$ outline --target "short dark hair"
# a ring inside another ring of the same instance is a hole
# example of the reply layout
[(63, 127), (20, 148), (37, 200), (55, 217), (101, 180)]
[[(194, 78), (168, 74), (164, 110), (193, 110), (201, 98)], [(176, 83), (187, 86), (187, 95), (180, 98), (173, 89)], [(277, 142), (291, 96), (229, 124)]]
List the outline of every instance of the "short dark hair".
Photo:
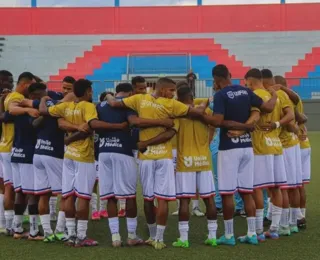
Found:
[(263, 69), (261, 70), (262, 78), (265, 79), (269, 79), (273, 78), (273, 74), (271, 70), (269, 69)]
[(74, 78), (71, 76), (67, 76), (63, 79), (63, 83), (64, 82), (71, 84), (74, 84), (76, 82), (75, 78)]
[(176, 82), (170, 78), (166, 77), (162, 77), (158, 79), (157, 81), (157, 85), (160, 84), (158, 85), (167, 84), (172, 84), (176, 85)]
[(13, 77), (12, 73), (6, 70), (0, 70), (0, 77)]
[(226, 79), (231, 75), (227, 67), (223, 64), (219, 64), (214, 67), (213, 66), (212, 73), (213, 78), (214, 76), (219, 77)]
[(188, 94), (189, 95), (192, 94), (192, 91), (190, 87), (188, 86), (182, 86), (184, 87), (180, 87), (177, 91), (177, 96), (179, 100), (184, 100)]
[(275, 76), (274, 77), (275, 83), (278, 84), (285, 86), (287, 86), (287, 82), (286, 80), (283, 76), (277, 75)]
[(34, 78), (37, 83), (45, 82), (41, 79), (41, 78), (35, 75), (34, 74)]
[(46, 90), (46, 85), (42, 83), (36, 82), (38, 83), (32, 83), (28, 88), (28, 92), (31, 93), (32, 93), (38, 90)]
[(185, 81), (178, 81), (176, 85), (177, 90), (183, 87), (189, 87), (188, 83)]
[(133, 77), (131, 81), (131, 83), (134, 87), (137, 83), (145, 83), (146, 81), (144, 77), (140, 76), (135, 76), (137, 77)]
[(129, 83), (121, 83), (117, 85), (116, 88), (116, 93), (122, 92), (129, 93), (127, 92), (132, 92), (133, 90), (133, 88), (131, 84)]
[(35, 79), (34, 75), (30, 72), (24, 72), (20, 74), (18, 78), (18, 83), (19, 83), (23, 80), (33, 81), (31, 80)]
[(73, 89), (75, 96), (79, 98), (79, 97), (83, 97), (88, 89), (92, 88), (92, 82), (86, 79), (78, 79), (73, 85)]
[(261, 80), (262, 78), (262, 74), (260, 70), (255, 68), (251, 69), (246, 73), (244, 78), (246, 79), (251, 78), (257, 79)]

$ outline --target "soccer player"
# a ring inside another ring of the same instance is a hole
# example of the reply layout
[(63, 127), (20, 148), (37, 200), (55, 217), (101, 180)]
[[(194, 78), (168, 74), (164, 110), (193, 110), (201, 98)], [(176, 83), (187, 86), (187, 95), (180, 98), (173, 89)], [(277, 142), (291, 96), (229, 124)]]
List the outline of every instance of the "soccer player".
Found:
[[(80, 247), (85, 246), (95, 246), (99, 243), (95, 241), (87, 238), (87, 230), (89, 210), (89, 203), (96, 177), (94, 161), (94, 147), (93, 136), (89, 135), (85, 139), (73, 142), (67, 146), (64, 156), (62, 180), (62, 195), (65, 199), (65, 206), (66, 224), (68, 231), (69, 238), (66, 244), (70, 246)], [(53, 117), (64, 118), (69, 124), (69, 136), (73, 127), (75, 132), (82, 128), (84, 132), (90, 132), (88, 124), (93, 120), (97, 119), (97, 115), (95, 107), (92, 103), (92, 91), (91, 82), (84, 79), (80, 79), (74, 83), (74, 94), (77, 98), (77, 102), (64, 102), (47, 108), (46, 101), (49, 99), (45, 97), (41, 99), (40, 108), (41, 115), (49, 115)], [(76, 213), (73, 195), (78, 196), (78, 208)], [(77, 231), (76, 226), (75, 213), (77, 216)]]
[[(140, 163), (139, 167), (144, 199), (145, 199), (144, 208), (151, 238), (145, 242), (151, 244), (157, 249), (162, 249), (166, 247), (163, 241), (163, 236), (167, 222), (168, 212), (168, 201), (176, 199), (174, 180), (174, 168), (172, 158), (172, 145), (170, 141), (149, 147), (144, 153), (139, 152)], [(140, 141), (148, 140), (164, 132), (171, 125), (161, 125), (161, 123), (165, 123), (165, 119), (172, 117), (177, 117), (184, 116), (188, 114), (193, 115), (201, 115), (204, 109), (199, 109), (191, 108), (184, 104), (173, 99), (176, 90), (176, 86), (174, 81), (168, 78), (160, 78), (157, 82), (155, 91), (152, 95), (148, 94), (142, 94), (134, 95), (121, 101), (115, 101), (112, 97), (107, 95), (107, 99), (109, 104), (114, 107), (127, 107), (136, 111), (141, 119), (153, 119), (159, 121), (158, 125), (163, 127), (152, 127), (140, 130)], [(154, 198), (156, 197), (158, 201), (157, 220), (156, 225), (154, 210)]]
[[(288, 236), (292, 233), (298, 233), (297, 220), (297, 216), (300, 210), (300, 201), (299, 188), (302, 184), (302, 178), (301, 159), (299, 141), (298, 137), (293, 131), (298, 131), (294, 118), (286, 127), (281, 128), (280, 138), (282, 145), (287, 181), (286, 185), (282, 187), (283, 204), (282, 217), (281, 215), (279, 235), (284, 235)], [(268, 89), (273, 86), (275, 82), (271, 71), (267, 69), (263, 69), (261, 72), (263, 77), (263, 84)], [(294, 115), (294, 104), (289, 98), (287, 94), (278, 95), (283, 107), (287, 107), (287, 110)], [(290, 204), (290, 210), (288, 209)]]
[[(223, 203), (223, 210), (225, 229), (225, 234), (217, 240), (217, 244), (235, 245), (233, 229), (233, 213), (234, 209), (233, 202), (233, 195), (238, 189), (243, 199), (247, 216), (248, 230), (247, 235), (239, 238), (240, 242), (255, 244), (259, 243), (256, 236), (255, 213), (255, 205), (252, 197), (253, 189), (253, 180), (254, 158), (250, 133), (234, 137), (229, 135), (227, 128), (221, 128), (220, 133), (220, 142), (218, 156), (218, 175), (219, 191), (222, 197)], [(250, 117), (251, 106), (256, 107), (265, 112), (272, 112), (277, 99), (275, 92), (273, 92), (272, 97), (268, 102), (264, 102), (250, 90), (239, 85), (232, 85), (228, 68), (224, 65), (218, 65), (213, 68), (212, 73), (215, 83), (221, 90), (215, 94), (214, 105), (214, 117), (221, 120), (231, 120), (242, 123), (254, 123), (255, 113)]]
[[(279, 138), (281, 127), (285, 127), (293, 118), (293, 114), (286, 110), (286, 106), (282, 107), (283, 102), (280, 96), (285, 94), (280, 89), (278, 92), (279, 101), (277, 102), (273, 112), (268, 114), (262, 113), (258, 122), (257, 123), (258, 126), (252, 134), (252, 143), (254, 151), (254, 198), (256, 206), (256, 230), (259, 242), (265, 241), (265, 235), (263, 231), (264, 200), (263, 195), (263, 189), (269, 188), (272, 198), (272, 221), (270, 231), (266, 232), (267, 236), (273, 239), (279, 239), (279, 228), (282, 209), (282, 196), (280, 187), (286, 185), (287, 182), (284, 164), (282, 144)], [(256, 69), (251, 69), (246, 73), (245, 78), (246, 86), (250, 88), (255, 94), (265, 101), (267, 101), (271, 98), (271, 94), (264, 88), (262, 80), (262, 74), (260, 70)], [(267, 128), (269, 130), (263, 130)]]

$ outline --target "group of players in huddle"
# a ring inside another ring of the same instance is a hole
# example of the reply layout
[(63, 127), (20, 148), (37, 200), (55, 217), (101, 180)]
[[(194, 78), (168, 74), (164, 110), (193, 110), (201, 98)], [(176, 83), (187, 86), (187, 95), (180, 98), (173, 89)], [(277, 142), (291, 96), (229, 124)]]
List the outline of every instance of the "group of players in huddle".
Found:
[[(63, 92), (48, 91), (45, 83), (31, 73), (25, 72), (20, 75), (14, 92), (12, 74), (6, 71), (0, 71), (1, 95), (0, 118), (2, 125), (0, 148), (1, 173), (0, 216), (0, 231), (17, 239), (41, 240), (45, 242), (64, 241), (67, 245), (76, 247), (95, 246), (99, 243), (87, 237), (90, 200), (96, 205), (97, 196), (92, 197), (98, 177), (101, 206), (107, 205), (107, 213), (102, 206), (100, 213), (94, 208), (92, 218), (107, 217), (114, 247), (119, 247), (123, 243), (119, 231), (118, 200), (124, 205), (128, 233), (126, 242), (129, 246), (148, 244), (159, 250), (166, 247), (163, 238), (168, 216), (168, 202), (179, 198), (178, 211), (180, 237), (173, 243), (174, 247), (188, 248), (189, 216), (189, 204), (191, 199), (201, 197), (205, 205), (208, 233), (204, 243), (209, 246), (226, 245), (235, 245), (233, 222), (235, 193), (242, 199), (247, 220), (248, 232), (237, 240), (242, 243), (257, 244), (269, 238), (278, 239), (280, 235), (290, 235), (306, 225), (305, 216), (306, 197), (304, 185), (310, 181), (310, 158), (311, 150), (305, 125), (307, 119), (303, 112), (303, 105), (298, 95), (286, 87), (284, 77), (273, 77), (271, 70), (250, 69), (245, 76), (245, 87), (232, 84), (230, 72), (225, 65), (217, 65), (212, 70), (215, 94), (212, 98), (194, 99), (192, 91), (186, 82), (176, 82), (166, 77), (158, 79), (153, 93), (147, 95), (145, 80), (141, 77), (135, 77), (131, 83), (122, 83), (116, 86), (116, 94), (103, 93), (97, 106), (92, 103), (93, 90), (91, 82), (85, 79), (73, 80), (69, 76), (63, 84)], [(145, 215), (150, 238), (144, 241), (137, 234), (137, 211), (136, 192), (138, 175), (142, 187)], [(51, 226), (49, 200), (61, 193), (57, 224), (54, 232)], [(264, 233), (264, 194), (267, 190), (269, 198), (268, 209), (269, 229)], [(223, 212), (225, 234), (217, 239), (217, 212)], [(23, 228), (23, 216), (27, 207), (31, 229), (26, 233)], [(219, 140), (218, 152), (210, 152), (209, 145)], [(196, 203), (193, 211), (197, 216), (202, 214)], [(39, 232), (38, 214), (44, 233)], [(217, 209), (214, 197), (215, 193), (220, 205)]]

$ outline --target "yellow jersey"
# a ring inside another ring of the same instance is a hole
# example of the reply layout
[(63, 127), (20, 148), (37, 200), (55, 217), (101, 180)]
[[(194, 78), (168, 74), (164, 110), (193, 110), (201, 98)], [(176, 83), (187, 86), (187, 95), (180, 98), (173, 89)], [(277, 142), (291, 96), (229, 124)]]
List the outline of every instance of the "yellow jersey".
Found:
[[(259, 126), (264, 125), (270, 122), (278, 122), (281, 118), (281, 110), (282, 112), (281, 104), (279, 99), (277, 99), (276, 105), (272, 113), (261, 113), (260, 119), (257, 123), (257, 129), (251, 134), (252, 138), (252, 143), (254, 151), (254, 154), (259, 155), (265, 155), (276, 154), (274, 155), (282, 154), (282, 145), (279, 136), (279, 130), (275, 129), (271, 131), (264, 131), (258, 128)], [(271, 98), (271, 94), (267, 90), (263, 89), (257, 89), (253, 92), (266, 102)]]
[[(177, 143), (177, 168), (176, 166), (178, 172), (189, 172), (208, 171), (212, 170), (211, 154), (209, 147), (209, 126), (199, 121), (186, 118), (181, 118), (178, 120)], [(208, 114), (212, 114), (211, 110), (207, 108), (206, 113)]]
[[(301, 149), (303, 149), (310, 148), (311, 146), (310, 142), (307, 136), (306, 140), (300, 140), (300, 145)], [(304, 110), (302, 101), (300, 98), (299, 102), (296, 107), (297, 111), (302, 114), (304, 113)], [(300, 132), (301, 134), (302, 130), (305, 126), (306, 125), (302, 124), (298, 127), (300, 127)]]
[[(2, 132), (0, 144), (0, 152), (5, 153), (9, 153), (11, 152), (14, 138), (14, 124), (12, 123), (2, 123)], [(21, 94), (17, 92), (12, 92), (5, 98), (4, 105), (5, 111), (9, 111), (9, 105), (14, 102), (20, 103), (24, 98), (25, 97)]]
[[(49, 107), (48, 110), (49, 114), (54, 117), (59, 117), (63, 118), (69, 122), (77, 125), (81, 124), (88, 123), (92, 120), (98, 118), (96, 110), (95, 105), (89, 102), (83, 101), (78, 103), (74, 102), (68, 102), (60, 103), (54, 106)], [(93, 134), (85, 139), (76, 141), (72, 143), (67, 146), (65, 152), (64, 157), (72, 160), (81, 162), (92, 163), (95, 161), (94, 152), (94, 139)], [(69, 136), (73, 133), (68, 133)]]
[[(187, 115), (189, 108), (190, 107), (174, 99), (161, 98), (156, 98), (149, 94), (137, 94), (122, 100), (125, 106), (134, 110), (138, 113), (139, 117), (147, 119), (165, 119), (173, 117), (181, 117)], [(144, 160), (172, 159), (172, 142), (170, 139), (169, 141), (158, 145), (149, 146), (143, 154), (139, 152), (139, 159)], [(166, 131), (166, 128), (162, 127), (153, 127), (149, 128), (141, 129), (139, 133), (139, 141), (145, 141), (151, 139)]]
[(194, 102), (195, 107), (197, 105), (200, 105), (205, 102), (208, 102), (208, 98), (195, 98), (193, 104)]
[[(288, 131), (286, 127), (282, 127), (281, 129), (280, 136), (279, 135), (283, 148), (287, 148), (292, 147), (298, 144), (299, 144), (299, 140), (297, 136), (293, 133)], [(285, 92), (281, 90), (278, 90), (277, 93), (279, 100), (280, 98), (281, 105), (283, 109), (287, 107), (290, 107), (294, 112), (294, 105), (293, 103)]]

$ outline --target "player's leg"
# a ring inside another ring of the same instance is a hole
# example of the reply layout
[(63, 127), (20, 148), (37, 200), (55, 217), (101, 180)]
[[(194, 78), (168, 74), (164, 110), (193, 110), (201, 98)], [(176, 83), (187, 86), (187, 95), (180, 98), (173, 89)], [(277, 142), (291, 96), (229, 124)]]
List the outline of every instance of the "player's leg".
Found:
[(91, 219), (94, 220), (100, 220), (100, 215), (98, 211), (97, 203), (98, 199), (97, 192), (98, 181), (96, 180), (94, 185), (93, 192), (91, 196), (90, 204), (91, 210)]
[(236, 148), (231, 150), (221, 151), (218, 152), (218, 183), (219, 191), (221, 195), (222, 199), (222, 204), (224, 223), (225, 231), (224, 235), (220, 237), (217, 241), (217, 245), (232, 245), (232, 246), (236, 244), (234, 236), (233, 218), (234, 212), (234, 204), (233, 195), (237, 189), (237, 174), (239, 166), (239, 153)]
[(189, 214), (190, 216), (189, 210), (190, 198), (195, 197), (196, 195), (196, 172), (176, 172), (175, 177), (176, 195), (180, 202), (179, 211), (179, 229), (180, 237), (173, 244), (174, 247), (187, 248), (189, 247), (188, 232), (189, 234)]
[(6, 224), (4, 210), (4, 188), (3, 171), (2, 162), (0, 159), (0, 234), (4, 234), (6, 233), (6, 229), (5, 228)]
[(154, 193), (157, 199), (158, 203), (158, 207), (156, 219), (157, 225), (157, 230), (156, 237), (154, 245), (153, 245), (155, 249), (162, 249), (166, 247), (163, 240), (163, 237), (167, 222), (168, 214), (168, 202), (176, 199), (176, 197), (174, 167), (173, 163), (171, 159), (164, 159), (155, 161), (155, 168), (154, 189)]
[(120, 199), (118, 200), (119, 202), (119, 208), (118, 217), (125, 217), (126, 215), (126, 199)]
[(144, 200), (144, 211), (149, 231), (149, 238), (145, 243), (150, 245), (154, 242), (156, 235), (157, 229), (155, 212), (154, 208), (154, 167), (155, 161), (151, 160), (141, 160), (139, 166), (140, 175), (140, 179), (142, 187), (142, 191)]
[(217, 212), (215, 203), (213, 198), (215, 193), (214, 181), (213, 180), (213, 175), (211, 171), (203, 171), (201, 172), (197, 172), (197, 176), (196, 177), (197, 179), (196, 184), (197, 182), (198, 191), (200, 196), (203, 200), (205, 204), (206, 208), (207, 223), (208, 229), (208, 236), (205, 242), (206, 245), (215, 246), (217, 246), (216, 234), (217, 230)]
[[(176, 173), (177, 154), (177, 150), (176, 149), (172, 149), (172, 158), (174, 166), (174, 169)], [(180, 201), (178, 198), (176, 201), (176, 209), (172, 214), (173, 216), (177, 216), (179, 215)]]
[[(239, 167), (238, 176), (238, 190), (242, 197), (244, 204), (245, 210), (247, 217), (247, 222), (248, 230), (246, 236), (239, 237), (239, 241), (242, 243), (247, 243), (255, 245), (258, 244), (258, 240), (256, 232), (256, 208), (254, 200), (252, 195), (253, 193), (254, 169), (254, 156), (252, 148), (242, 148), (242, 154)], [(262, 215), (263, 213), (263, 195), (262, 198)]]
[(57, 205), (58, 197), (55, 195), (51, 195), (49, 202), (50, 218), (51, 221), (57, 221)]
[(78, 208), (76, 212), (77, 220), (77, 238), (75, 243), (75, 247), (93, 246), (97, 246), (98, 242), (91, 239), (87, 238), (87, 233), (89, 213), (90, 204), (91, 196), (95, 182), (96, 178), (95, 163), (89, 163), (75, 162), (75, 183), (74, 185), (75, 189), (75, 193), (78, 198)]
[(214, 181), (215, 189), (216, 193), (215, 198), (215, 203), (218, 215), (222, 215), (222, 199), (219, 192), (218, 187), (218, 178), (217, 165), (218, 153), (214, 153), (216, 154), (212, 154), (212, 163), (213, 167)]
[(200, 210), (199, 203), (200, 196), (198, 190), (197, 191), (196, 197), (192, 199), (192, 214), (198, 217), (203, 217), (205, 214)]

